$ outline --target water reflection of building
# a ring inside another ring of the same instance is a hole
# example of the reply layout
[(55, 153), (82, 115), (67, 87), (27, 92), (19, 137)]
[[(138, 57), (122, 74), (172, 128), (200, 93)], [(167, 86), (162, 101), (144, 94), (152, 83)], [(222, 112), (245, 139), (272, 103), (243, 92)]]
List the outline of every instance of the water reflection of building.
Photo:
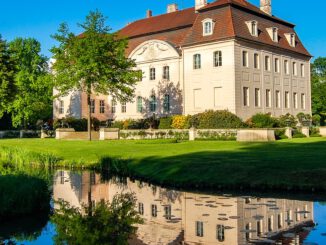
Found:
[(138, 211), (145, 220), (144, 224), (139, 226), (137, 237), (131, 240), (130, 244), (136, 245), (145, 244), (183, 244), (187, 245), (210, 244), (236, 245), (252, 243), (277, 241), (281, 237), (286, 238), (288, 243), (279, 242), (278, 244), (299, 244), (308, 233), (308, 229), (300, 230), (304, 232), (294, 232), (298, 228), (311, 226), (313, 222), (313, 202), (271, 198), (236, 197), (225, 195), (207, 195), (169, 190), (137, 181), (133, 182), (128, 180), (126, 184), (118, 181), (102, 182), (99, 175), (88, 172), (77, 174), (63, 171), (59, 171), (55, 176), (54, 193), (54, 199), (63, 199), (75, 206), (81, 206), (82, 203), (86, 204), (98, 202), (102, 200), (110, 201), (116, 193), (131, 192), (136, 194)]

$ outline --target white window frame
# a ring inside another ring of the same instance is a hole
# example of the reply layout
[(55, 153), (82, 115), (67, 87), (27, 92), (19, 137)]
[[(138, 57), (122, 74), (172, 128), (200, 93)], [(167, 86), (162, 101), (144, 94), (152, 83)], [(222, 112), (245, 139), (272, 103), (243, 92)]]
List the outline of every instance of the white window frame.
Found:
[(127, 111), (127, 103), (124, 101), (122, 101), (121, 104), (121, 113), (126, 113)]
[(201, 54), (197, 54), (199, 53), (193, 55), (193, 69), (198, 70), (196, 69), (201, 69)]
[(105, 112), (105, 100), (100, 100), (100, 105), (99, 110), (100, 114), (104, 114)]
[[(215, 23), (212, 19), (208, 18), (207, 18), (202, 21), (203, 32), (203, 36), (208, 36), (213, 34), (213, 30), (215, 25)], [(208, 29), (206, 28), (209, 27)]]
[(151, 67), (150, 70), (150, 79), (151, 81), (156, 80), (156, 69), (153, 67)]
[(304, 110), (306, 109), (306, 97), (305, 93), (301, 93), (301, 109)]
[(274, 69), (275, 73), (279, 73), (280, 71), (280, 59), (279, 58), (275, 58), (274, 61)]
[(221, 67), (223, 64), (223, 60), (222, 51), (220, 50), (218, 50), (214, 52), (213, 55), (213, 66), (216, 67)]
[(260, 55), (258, 53), (254, 53), (254, 68), (256, 69), (260, 69)]
[(248, 27), (250, 34), (255, 37), (258, 37), (258, 21), (254, 20), (250, 20), (252, 21), (246, 21), (246, 23)]
[(305, 77), (305, 65), (303, 64), (300, 65), (301, 71), (301, 77)]
[(243, 87), (242, 91), (243, 90), (242, 94), (243, 92), (243, 106), (245, 107), (249, 107), (250, 105), (250, 91), (249, 87)]
[(296, 45), (296, 37), (295, 33), (286, 33), (284, 34), (288, 42), (291, 47), (295, 47)]
[(290, 92), (289, 91), (285, 91), (284, 96), (284, 104), (285, 102), (284, 106), (286, 109), (290, 109)]
[(249, 65), (249, 55), (248, 51), (244, 50), (242, 52), (242, 65), (243, 67), (247, 67), (248, 69)]
[(281, 100), (282, 102), (281, 97), (281, 92), (280, 90), (276, 90), (275, 93), (275, 104), (276, 102), (275, 107), (279, 109), (280, 107), (281, 109)]
[(259, 88), (255, 88), (255, 98), (254, 96), (255, 102), (255, 107), (257, 108), (261, 107), (261, 89)]
[(266, 96), (265, 94), (266, 98), (266, 108), (271, 108), (272, 102), (271, 93), (271, 89), (266, 89)]
[(267, 55), (265, 56), (264, 65), (265, 71), (271, 71), (271, 59), (269, 55)]
[(165, 80), (169, 81), (170, 79), (170, 73), (169, 66), (165, 65), (167, 66), (163, 66), (163, 71), (162, 78)]
[(289, 75), (289, 61), (288, 60), (284, 60), (284, 73), (287, 75)]
[(59, 114), (64, 114), (64, 101), (63, 100), (59, 100), (59, 106), (58, 111), (59, 109)]

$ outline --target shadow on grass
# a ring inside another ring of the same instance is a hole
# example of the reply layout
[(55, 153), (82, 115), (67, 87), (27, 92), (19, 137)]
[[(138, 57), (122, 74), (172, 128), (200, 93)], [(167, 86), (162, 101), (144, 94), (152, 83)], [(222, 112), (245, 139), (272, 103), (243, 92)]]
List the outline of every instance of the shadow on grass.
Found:
[(235, 151), (217, 151), (211, 150), (167, 157), (151, 157), (125, 160), (117, 158), (102, 158), (101, 163), (102, 167), (109, 170), (113, 174), (129, 176), (142, 179), (149, 182), (172, 187), (205, 189), (209, 188), (230, 189), (281, 190), (320, 191), (326, 191), (326, 141), (319, 142), (297, 143), (288, 142), (243, 144), (243, 146)]

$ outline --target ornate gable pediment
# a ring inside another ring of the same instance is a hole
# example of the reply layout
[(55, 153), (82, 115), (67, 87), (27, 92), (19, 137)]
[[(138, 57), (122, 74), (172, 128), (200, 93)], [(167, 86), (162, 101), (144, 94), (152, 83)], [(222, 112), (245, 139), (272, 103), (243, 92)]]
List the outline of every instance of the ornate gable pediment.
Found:
[(168, 43), (163, 41), (157, 40), (151, 40), (143, 43), (136, 47), (132, 52), (129, 57), (129, 58), (134, 59), (137, 63), (151, 61), (157, 60), (161, 60), (175, 58), (179, 58), (179, 55), (176, 49)]

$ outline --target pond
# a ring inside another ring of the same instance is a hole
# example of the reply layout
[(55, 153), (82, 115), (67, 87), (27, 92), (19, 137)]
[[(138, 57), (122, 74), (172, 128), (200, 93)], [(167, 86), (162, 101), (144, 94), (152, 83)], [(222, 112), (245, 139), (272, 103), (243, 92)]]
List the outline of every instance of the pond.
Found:
[[(146, 244), (161, 245), (187, 244), (191, 245), (206, 244), (240, 245), (245, 244), (276, 244), (280, 245), (301, 244), (309, 245), (316, 244), (321, 245), (326, 243), (326, 202), (320, 202), (314, 197), (309, 198), (281, 195), (237, 195), (224, 193), (212, 194), (174, 190), (164, 188), (135, 180), (115, 177), (105, 181), (103, 176), (91, 171), (82, 171), (78, 172), (59, 170), (54, 173), (52, 189), (53, 197), (51, 203), (55, 213), (59, 206), (54, 200), (66, 201), (72, 206), (80, 208), (84, 205), (93, 205), (105, 201), (111, 202), (115, 195), (121, 193), (134, 193), (136, 200), (136, 210), (144, 220), (143, 224), (138, 224), (136, 235), (131, 238), (128, 243), (136, 245)], [(57, 227), (47, 218), (36, 216), (3, 222), (0, 225), (0, 244), (54, 244), (53, 239), (57, 232)], [(86, 240), (84, 244), (89, 244)]]

